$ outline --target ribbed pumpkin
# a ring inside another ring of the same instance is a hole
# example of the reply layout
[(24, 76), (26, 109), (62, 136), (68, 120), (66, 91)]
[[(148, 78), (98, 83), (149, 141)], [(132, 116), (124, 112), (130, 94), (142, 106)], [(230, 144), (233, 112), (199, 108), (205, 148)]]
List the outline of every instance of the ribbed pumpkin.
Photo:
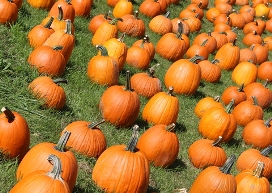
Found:
[(160, 35), (165, 35), (163, 34), (170, 33), (172, 30), (172, 23), (170, 19), (169, 20), (170, 11), (167, 11), (165, 15), (158, 15), (151, 19), (149, 23), (149, 26), (150, 30)]
[(146, 16), (152, 18), (158, 15), (163, 13), (164, 12), (161, 8), (161, 6), (159, 0), (143, 0), (139, 7), (140, 14), (141, 13)]
[(266, 120), (253, 120), (244, 127), (242, 134), (243, 139), (246, 144), (250, 144), (251, 145), (255, 148), (265, 148), (272, 144), (272, 135), (271, 118), (270, 118)]
[(193, 95), (196, 91), (197, 90), (200, 83), (201, 77), (201, 70), (198, 64), (196, 64), (197, 60), (202, 59), (204, 59), (200, 56), (196, 56), (190, 59), (182, 59), (178, 60), (171, 65), (168, 69), (165, 75), (164, 80), (166, 87), (174, 86), (174, 92), (178, 94)]
[(10, 159), (13, 158), (18, 158), (19, 162), (23, 158), (29, 149), (30, 141), (30, 133), (27, 121), (25, 119), (20, 113), (13, 111), (9, 110), (6, 106), (1, 109), (0, 120), (0, 134), (1, 132), (0, 139), (0, 156), (3, 157)]
[(75, 185), (78, 171), (78, 166), (76, 158), (73, 153), (65, 148), (68, 139), (71, 133), (67, 131), (60, 138), (57, 144), (48, 142), (44, 142), (37, 144), (31, 148), (21, 161), (18, 167), (16, 172), (16, 176), (17, 180), (23, 180), (28, 175), (33, 172), (40, 170), (49, 171), (53, 166), (47, 161), (47, 157), (51, 154), (56, 155), (61, 160), (62, 164), (62, 170), (61, 177), (69, 184), (70, 190), (74, 190), (73, 189)]
[(221, 69), (228, 70), (232, 70), (238, 65), (240, 57), (240, 49), (236, 44), (236, 39), (234, 42), (230, 43), (228, 43), (222, 46), (217, 52), (214, 58), (215, 59), (216, 59), (219, 61), (218, 64)]
[(201, 69), (201, 79), (208, 82), (212, 83), (216, 83), (220, 81), (221, 75), (221, 68), (217, 65), (218, 59), (217, 61), (216, 59), (211, 61), (207, 60), (203, 60), (198, 63)]
[(43, 9), (50, 10), (53, 5), (55, 2), (55, 0), (27, 0), (27, 1), (30, 5), (31, 6), (38, 9)]
[(160, 92), (156, 94), (151, 98), (149, 100), (145, 106), (144, 107), (142, 113), (142, 119), (154, 125), (162, 124), (166, 125), (170, 125), (172, 123), (176, 123), (177, 117), (178, 119), (179, 107), (179, 99), (172, 94), (174, 88), (170, 86), (168, 92)]
[(229, 104), (232, 99), (234, 99), (234, 106), (238, 105), (241, 102), (246, 100), (247, 99), (246, 94), (244, 91), (244, 84), (242, 84), (242, 85), (238, 87), (239, 86), (230, 86), (226, 88), (223, 92), (221, 97), (222, 101), (225, 105)]
[(220, 96), (211, 97), (207, 96), (208, 97), (205, 97), (198, 101), (194, 109), (194, 114), (199, 118), (201, 118), (205, 112), (206, 111), (211, 108), (214, 107), (220, 107), (224, 108), (223, 107), (222, 103), (220, 103)]
[(236, 106), (234, 108), (232, 112), (233, 115), (236, 120), (238, 125), (243, 126), (245, 126), (252, 121), (258, 119), (263, 119), (263, 115), (264, 115), (263, 109), (259, 106), (256, 97), (252, 96), (253, 100), (253, 102), (248, 100), (244, 101), (243, 101)]
[(230, 173), (231, 168), (235, 160), (235, 155), (231, 155), (233, 156), (230, 156), (222, 167), (214, 166), (210, 166), (205, 169), (201, 171), (194, 181), (191, 187), (190, 192), (191, 193), (235, 193), (236, 191), (236, 184), (235, 177), (232, 175)]
[(205, 46), (209, 53), (213, 53), (216, 50), (217, 46), (217, 42), (215, 38), (211, 35), (211, 31), (206, 32), (208, 33), (204, 32), (203, 32), (197, 35), (194, 39), (192, 44), (200, 44), (204, 41), (203, 40), (207, 39), (207, 43), (206, 41)]
[(241, 153), (237, 160), (236, 165), (237, 168), (240, 172), (246, 169), (254, 169), (257, 167), (258, 161), (262, 162), (264, 163), (263, 176), (269, 179), (272, 177), (272, 159), (268, 155), (272, 150), (272, 145), (269, 145), (269, 146), (262, 150), (262, 151), (255, 149), (251, 148), (246, 150)]
[(141, 151), (145, 153), (149, 161), (156, 166), (162, 167), (164, 168), (170, 166), (177, 158), (179, 151), (179, 141), (178, 137), (174, 131), (175, 126), (174, 122), (173, 124), (167, 125), (163, 125), (161, 124), (153, 126), (146, 130), (140, 137), (136, 147)]
[(263, 177), (262, 174), (264, 166), (264, 163), (262, 162), (258, 162), (257, 166), (254, 170), (250, 169), (246, 169), (242, 171), (237, 175), (236, 174), (235, 179), (237, 184), (237, 188), (236, 193), (249, 193), (247, 192), (254, 193), (270, 193), (270, 184), (267, 178)]
[(96, 15), (91, 19), (89, 23), (88, 28), (92, 33), (93, 35), (95, 32), (102, 23), (106, 21), (108, 22), (112, 19), (109, 16), (109, 12), (108, 12), (104, 14), (100, 14)]
[(87, 71), (88, 77), (93, 81), (97, 83), (102, 85), (106, 85), (110, 86), (119, 84), (118, 83), (119, 77), (119, 70), (118, 65), (116, 59), (108, 55), (108, 51), (107, 50), (104, 46), (98, 45), (97, 44), (96, 49), (101, 51), (101, 55), (97, 55), (91, 58), (91, 59), (88, 64)]
[(216, 49), (217, 51), (224, 45), (228, 43), (229, 43), (229, 38), (228, 40), (227, 34), (228, 33), (224, 32), (213, 31), (212, 33), (211, 31), (211, 36), (215, 38), (216, 42)]
[(234, 102), (233, 99), (224, 110), (222, 107), (215, 107), (211, 108), (205, 112), (199, 122), (198, 129), (198, 130), (202, 136), (211, 140), (216, 140), (220, 136), (222, 136), (223, 140), (221, 141), (226, 142), (227, 142), (231, 140), (235, 133), (237, 128), (237, 123), (234, 117), (230, 112), (233, 106)]
[(128, 127), (132, 125), (133, 125), (137, 118), (140, 110), (140, 101), (139, 97), (137, 93), (131, 89), (130, 78), (130, 73), (128, 70), (126, 73), (126, 84), (125, 86), (121, 85), (114, 85), (105, 90), (101, 97), (99, 104), (99, 109), (103, 118), (108, 122), (109, 122), (119, 128), (122, 127)]
[(61, 6), (63, 13), (63, 17), (64, 21), (66, 19), (70, 19), (72, 23), (74, 23), (75, 13), (75, 9), (73, 5), (71, 3), (72, 0), (57, 0), (51, 8), (48, 14), (50, 16), (54, 16), (52, 17), (57, 18), (59, 13), (58, 6)]
[(257, 58), (255, 52), (253, 52), (254, 44), (249, 47), (240, 49), (240, 56), (239, 63), (241, 62), (245, 62), (250, 61), (254, 64), (258, 63), (257, 62)]
[(15, 186), (8, 192), (11, 193), (20, 193), (24, 192), (41, 193), (55, 193), (60, 192), (65, 193), (69, 193), (71, 192), (69, 186), (66, 181), (62, 179), (61, 174), (63, 170), (62, 163), (61, 161), (56, 155), (50, 154), (47, 159), (53, 166), (51, 171), (46, 171), (42, 170), (36, 171), (31, 173), (15, 184)]
[(66, 61), (63, 55), (60, 51), (63, 47), (61, 46), (56, 46), (52, 47), (44, 45), (41, 45), (33, 50), (29, 55), (27, 60), (31, 67), (32, 67), (38, 70), (39, 74), (49, 75), (49, 76), (53, 77), (57, 76), (61, 76), (65, 70), (66, 66)]
[(66, 95), (64, 89), (60, 86), (57, 84), (62, 83), (67, 83), (67, 80), (62, 78), (54, 79), (54, 80), (49, 77), (45, 76), (41, 76), (36, 78), (29, 84), (28, 88), (33, 95), (38, 99), (45, 108), (52, 108), (58, 110), (62, 109), (64, 107), (66, 100)]
[(145, 35), (143, 38), (143, 39), (138, 40), (134, 42), (132, 46), (141, 46), (143, 42), (143, 47), (148, 51), (150, 55), (150, 59), (153, 60), (155, 53), (155, 47), (154, 45), (150, 40), (148, 35)]
[(11, 24), (16, 22), (18, 17), (18, 9), (16, 4), (11, 0), (0, 0), (0, 6), (1, 4), (0, 11), (0, 24)]
[(139, 134), (137, 124), (133, 128), (133, 132), (132, 136), (127, 145), (115, 145), (108, 148), (103, 152), (96, 162), (93, 168), (92, 173), (92, 179), (97, 186), (106, 192), (146, 192), (148, 188), (150, 173), (150, 168), (148, 160), (145, 154), (141, 151), (136, 148), (137, 143)]
[(119, 18), (127, 14), (133, 14), (133, 5), (131, 1), (132, 0), (119, 0), (115, 6), (114, 5), (113, 11), (113, 15), (115, 18)]
[(149, 66), (151, 61), (150, 55), (148, 51), (144, 48), (144, 42), (142, 42), (141, 46), (131, 46), (127, 51), (126, 63), (129, 65), (134, 67), (138, 69), (144, 70), (148, 69)]
[(206, 48), (206, 44), (208, 40), (209, 39), (205, 39), (201, 44), (194, 44), (190, 46), (187, 50), (185, 54), (187, 58), (191, 58), (195, 56), (195, 55), (202, 56), (203, 58), (203, 60), (207, 60), (209, 55), (210, 54)]
[(86, 17), (90, 16), (90, 12), (93, 4), (93, 0), (72, 0), (71, 3), (73, 6), (75, 10), (75, 15), (77, 16)]
[(241, 62), (236, 66), (232, 72), (231, 78), (235, 84), (240, 85), (244, 84), (244, 86), (246, 86), (251, 83), (255, 82), (257, 79), (257, 71), (258, 73), (257, 67), (256, 65), (251, 62), (253, 61), (247, 61), (245, 62)]
[(257, 75), (258, 79), (263, 80), (267, 80), (268, 82), (272, 82), (272, 63), (271, 61), (267, 61), (262, 63), (258, 66), (258, 71)]
[(188, 151), (188, 156), (190, 160), (194, 167), (199, 168), (205, 168), (209, 166), (223, 166), (227, 159), (227, 156), (225, 151), (220, 145), (221, 140), (222, 142), (222, 138), (220, 135), (217, 140), (201, 139), (195, 141), (189, 146)]
[[(103, 45), (107, 50), (108, 51), (108, 55), (114, 58), (117, 62), (119, 73), (122, 70), (125, 64), (127, 55), (127, 45), (122, 41), (124, 41), (125, 33), (123, 33), (119, 38), (115, 38), (115, 37), (110, 39), (106, 41)], [(100, 52), (97, 54), (101, 54)]]
[(253, 45), (254, 44), (261, 44), (263, 41), (262, 37), (258, 34), (256, 33), (258, 32), (254, 31), (252, 32), (247, 34), (243, 37), (242, 41), (244, 45), (249, 46)]
[(162, 87), (160, 79), (154, 75), (155, 71), (155, 67), (159, 65), (160, 64), (158, 64), (148, 68), (147, 72), (141, 72), (134, 74), (131, 78), (131, 86), (136, 93), (145, 97), (150, 98), (156, 94), (162, 91)]
[(99, 125), (106, 121), (104, 120), (103, 120), (99, 122), (75, 121), (66, 126), (61, 133), (62, 136), (66, 131), (72, 132), (66, 144), (66, 146), (79, 153), (85, 156), (90, 157), (98, 158), (103, 152), (107, 147), (107, 144), (105, 136), (103, 132), (99, 127)]
[(268, 56), (269, 52), (268, 47), (265, 46), (266, 43), (261, 43), (263, 44), (254, 44), (253, 52), (256, 54), (257, 61), (257, 65), (258, 63), (259, 65), (264, 62), (268, 60)]

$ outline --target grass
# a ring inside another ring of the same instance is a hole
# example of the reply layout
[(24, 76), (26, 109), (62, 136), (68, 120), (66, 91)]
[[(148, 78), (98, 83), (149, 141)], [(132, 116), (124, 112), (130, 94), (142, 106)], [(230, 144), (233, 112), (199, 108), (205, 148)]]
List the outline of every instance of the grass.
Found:
[[(87, 18), (76, 17), (74, 24), (75, 28), (76, 44), (63, 77), (68, 80), (68, 84), (63, 84), (67, 97), (67, 102), (64, 108), (60, 111), (49, 110), (42, 108), (37, 100), (28, 92), (27, 87), (30, 82), (38, 76), (37, 72), (28, 65), (27, 58), (32, 50), (28, 43), (27, 34), (33, 27), (41, 22), (47, 15), (46, 10), (38, 10), (30, 7), (25, 0), (19, 12), (19, 17), (16, 23), (10, 27), (0, 26), (0, 49), (0, 106), (6, 106), (12, 110), (19, 112), (28, 122), (31, 134), (31, 147), (43, 142), (57, 143), (60, 133), (66, 125), (76, 120), (96, 121), (102, 119), (98, 107), (100, 97), (107, 87), (98, 85), (91, 82), (87, 76), (86, 71), (89, 60), (98, 53), (91, 44), (92, 35), (87, 28), (89, 22), (94, 15), (107, 12), (111, 8), (106, 5), (105, 1), (94, 0), (94, 5), (91, 11), (91, 16)], [(180, 141), (180, 151), (177, 160), (171, 167), (165, 169), (157, 167), (151, 165), (150, 184), (149, 192), (158, 192), (165, 193), (170, 192), (175, 189), (185, 188), (189, 189), (195, 178), (201, 170), (194, 168), (188, 158), (187, 148), (195, 141), (202, 138), (197, 130), (199, 119), (194, 115), (193, 111), (194, 107), (199, 100), (206, 96), (210, 96), (221, 95), (224, 89), (234, 84), (231, 80), (231, 72), (226, 71), (222, 71), (221, 82), (214, 84), (202, 81), (195, 95), (189, 96), (177, 95), (180, 103), (180, 111), (177, 122), (176, 132)], [(82, 193), (101, 192), (93, 183), (91, 177), (91, 172), (96, 160), (76, 154), (79, 165), (79, 171), (76, 185), (73, 192)], [(16, 184), (15, 174), (18, 164), (16, 160), (10, 160), (2, 159), (0, 162), (0, 181), (1, 193), (6, 193)], [(119, 144), (126, 144), (130, 138), (131, 132), (130, 128), (117, 130), (112, 124), (105, 123), (100, 126), (107, 139), (108, 146)], [(240, 153), (251, 147), (244, 144), (241, 137), (242, 128), (238, 127), (237, 131), (232, 141), (228, 143), (222, 144), (228, 156), (234, 154), (238, 157)], [(165, 73), (171, 63), (156, 54), (154, 59), (151, 63), (152, 66), (157, 63), (161, 64), (156, 72), (156, 76), (163, 82)], [(170, 10), (171, 11), (170, 18), (178, 17), (180, 11), (189, 4), (189, 1), (182, 1), (179, 5), (171, 5)], [(120, 73), (119, 85), (124, 84), (125, 78), (125, 71), (130, 70), (133, 74), (141, 71), (125, 65), (124, 70)], [(146, 26), (146, 32), (155, 46), (160, 36), (152, 32)], [(141, 112), (138, 119), (135, 124), (139, 124), (142, 133), (151, 126), (141, 120)], [(212, 28), (212, 24), (203, 18), (202, 31), (206, 32)], [(130, 47), (137, 39), (126, 36), (124, 41)], [(241, 42), (243, 32), (239, 31), (238, 46), (241, 48), (245, 47)], [(264, 112), (264, 119), (272, 116), (271, 107)], [(140, 96), (141, 102), (141, 111), (148, 100)], [(147, 26), (150, 19), (140, 14), (140, 18), (144, 20)], [(134, 8), (137, 9), (142, 1), (134, 0)], [(188, 36), (192, 42), (197, 33), (193, 33)], [(234, 166), (230, 174), (236, 175), (238, 172)], [(271, 35), (269, 32), (263, 35), (265, 36)], [(167, 90), (163, 84), (163, 91)], [(211, 60), (215, 55), (210, 55)], [(210, 1), (211, 8), (213, 1)]]

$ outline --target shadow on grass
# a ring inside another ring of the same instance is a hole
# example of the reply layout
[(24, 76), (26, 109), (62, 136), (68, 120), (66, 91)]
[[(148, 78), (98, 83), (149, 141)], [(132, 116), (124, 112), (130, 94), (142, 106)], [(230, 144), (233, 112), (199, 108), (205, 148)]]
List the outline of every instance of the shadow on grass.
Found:
[(180, 123), (174, 123), (176, 124), (175, 129), (177, 131), (182, 132), (186, 132), (187, 130), (187, 129), (184, 124)]
[(237, 139), (233, 138), (228, 142), (227, 141), (226, 146), (231, 147), (239, 147), (242, 143), (243, 142), (242, 138)]
[(168, 167), (166, 168), (166, 172), (167, 170), (169, 171), (173, 171), (173, 170), (177, 172), (178, 171), (183, 171), (187, 169), (187, 165), (180, 159), (176, 159), (174, 163)]

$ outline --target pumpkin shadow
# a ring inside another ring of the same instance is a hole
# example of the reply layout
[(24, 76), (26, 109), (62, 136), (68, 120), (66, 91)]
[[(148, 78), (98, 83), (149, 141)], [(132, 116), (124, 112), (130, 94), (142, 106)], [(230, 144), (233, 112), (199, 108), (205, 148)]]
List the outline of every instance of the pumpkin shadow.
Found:
[(205, 93), (201, 91), (198, 91), (198, 90), (191, 96), (194, 98), (202, 98), (206, 97)]
[(175, 130), (181, 132), (186, 132), (187, 130), (187, 129), (184, 124), (180, 123), (175, 123), (176, 127), (175, 125)]
[(141, 130), (143, 129), (144, 130), (148, 130), (146, 129), (150, 128), (150, 126), (147, 122), (140, 118), (138, 118), (135, 123), (136, 124), (137, 124)]
[(147, 193), (159, 193), (161, 192), (157, 189), (150, 186), (148, 186), (148, 188)]
[(242, 138), (237, 139), (233, 138), (229, 141), (230, 142), (224, 143), (224, 144), (229, 147), (239, 147), (242, 143), (243, 142)]
[(166, 168), (165, 167), (166, 171), (173, 171), (173, 170), (177, 172), (179, 171), (183, 171), (187, 169), (187, 165), (180, 159), (176, 159), (174, 163), (173, 163), (169, 166)]
[(271, 106), (263, 111), (266, 111), (264, 112), (271, 113), (272, 111), (272, 106)]

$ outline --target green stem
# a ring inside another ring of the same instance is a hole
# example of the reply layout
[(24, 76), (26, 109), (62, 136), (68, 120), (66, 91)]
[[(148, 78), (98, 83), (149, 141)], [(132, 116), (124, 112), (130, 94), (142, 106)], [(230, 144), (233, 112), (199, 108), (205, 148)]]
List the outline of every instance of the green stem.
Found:
[(68, 4), (72, 4), (71, 3), (72, 0), (66, 0), (64, 1)]
[(138, 141), (139, 133), (139, 127), (138, 125), (134, 125), (133, 128), (133, 132), (131, 137), (125, 149), (127, 151), (135, 152), (135, 148)]
[(212, 64), (219, 63), (219, 60), (217, 59), (213, 59), (211, 62)]
[(54, 18), (55, 17), (51, 16), (47, 23), (44, 25), (44, 27), (49, 29), (54, 19)]
[(264, 168), (264, 163), (259, 161), (258, 161), (256, 169), (253, 171), (253, 176), (258, 177), (256, 178), (261, 178), (262, 177), (262, 173)]
[(134, 18), (138, 20), (139, 18), (139, 12), (140, 11), (136, 10), (134, 12)]
[(5, 115), (8, 120), (8, 122), (13, 122), (15, 118), (15, 115), (12, 113), (13, 112), (6, 107), (3, 107), (1, 110), (1, 112), (5, 114)]
[(212, 144), (212, 146), (216, 146), (220, 144), (221, 143), (223, 138), (221, 137), (223, 136), (219, 136), (217, 140), (215, 140)]
[(174, 131), (174, 129), (176, 125), (173, 123), (171, 124), (166, 127), (166, 130), (170, 132)]
[(183, 34), (183, 25), (181, 21), (179, 19), (178, 21), (178, 32), (176, 36), (179, 40), (180, 39), (182, 34)]
[(66, 151), (65, 150), (65, 145), (66, 145), (69, 138), (71, 134), (71, 132), (69, 131), (65, 131), (64, 133), (60, 138), (58, 142), (54, 148), (59, 151), (62, 152)]
[(100, 51), (102, 56), (108, 56), (108, 52), (106, 48), (107, 47), (105, 47), (102, 45), (96, 45), (96, 49)]
[(63, 181), (62, 177), (61, 176), (62, 168), (61, 161), (56, 155), (50, 154), (47, 159), (48, 161), (52, 163), (53, 167), (51, 171), (47, 173), (48, 176), (54, 179), (60, 180)]
[(228, 112), (229, 114), (234, 105), (235, 100), (233, 98), (227, 106), (226, 109), (227, 114)]
[(214, 97), (214, 101), (219, 102), (220, 100), (220, 96), (218, 95)]
[(122, 33), (119, 39), (118, 40), (118, 41), (123, 42), (124, 36), (125, 38), (126, 33), (124, 33), (126, 32)]
[(98, 122), (94, 122), (88, 125), (88, 128), (93, 129), (99, 125), (105, 122), (105, 119), (102, 119), (102, 120)]
[(235, 159), (236, 161), (236, 157), (235, 155), (231, 155), (227, 160), (223, 166), (219, 168), (220, 171), (226, 174), (229, 174), (232, 166), (233, 166)]
[(208, 41), (208, 39), (205, 39), (201, 44), (200, 46), (205, 46)]
[(61, 78), (56, 78), (58, 79), (54, 79), (53, 82), (57, 84), (60, 83), (68, 83), (67, 79)]

